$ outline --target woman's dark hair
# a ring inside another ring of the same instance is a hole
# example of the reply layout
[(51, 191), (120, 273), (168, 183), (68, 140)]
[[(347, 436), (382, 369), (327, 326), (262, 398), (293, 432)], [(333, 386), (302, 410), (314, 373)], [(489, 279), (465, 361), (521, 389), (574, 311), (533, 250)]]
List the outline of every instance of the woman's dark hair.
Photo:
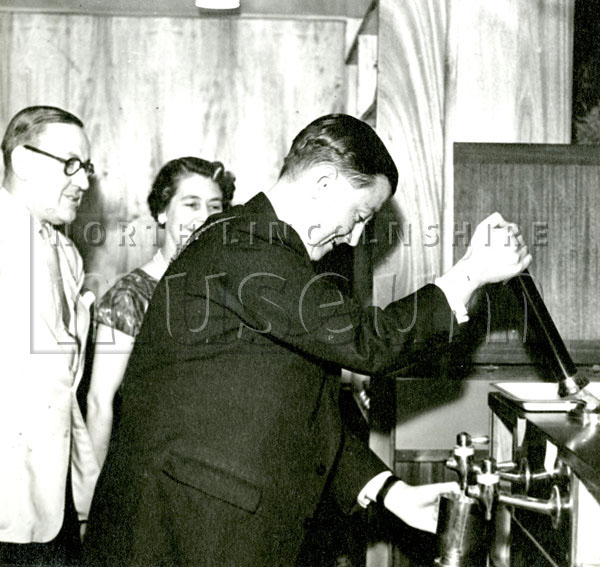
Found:
[(381, 140), (370, 126), (364, 122), (345, 114), (330, 114), (317, 119), (304, 128), (296, 137), (284, 161), (280, 176), (293, 178), (316, 164), (329, 163), (335, 166), (352, 184), (356, 188), (364, 187), (373, 183), (375, 176), (382, 175), (388, 179), (393, 194), (396, 189), (398, 181), (398, 171), (389, 153)]
[(181, 180), (192, 175), (200, 175), (214, 181), (220, 188), (223, 200), (223, 209), (229, 208), (235, 189), (235, 178), (233, 174), (225, 169), (221, 162), (210, 162), (197, 157), (189, 156), (168, 161), (161, 169), (154, 180), (148, 199), (148, 204), (153, 218), (158, 222), (158, 215), (166, 209), (177, 190), (178, 184)]

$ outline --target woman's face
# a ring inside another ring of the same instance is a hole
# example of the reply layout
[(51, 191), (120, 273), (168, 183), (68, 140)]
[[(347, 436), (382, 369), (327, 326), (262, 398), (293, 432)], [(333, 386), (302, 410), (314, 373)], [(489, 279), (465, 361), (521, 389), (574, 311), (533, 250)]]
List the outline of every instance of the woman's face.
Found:
[(223, 196), (217, 183), (211, 179), (198, 174), (192, 174), (179, 180), (175, 193), (164, 212), (166, 216), (165, 226), (166, 232), (166, 238), (171, 240), (176, 247), (183, 245), (192, 232), (204, 223), (209, 216), (223, 210)]

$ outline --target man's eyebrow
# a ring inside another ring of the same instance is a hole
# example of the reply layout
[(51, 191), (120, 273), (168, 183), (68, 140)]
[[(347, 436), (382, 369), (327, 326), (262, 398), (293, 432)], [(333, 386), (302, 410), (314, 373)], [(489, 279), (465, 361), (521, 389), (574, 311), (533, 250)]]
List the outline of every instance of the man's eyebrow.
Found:
[[(67, 152), (67, 156), (70, 158), (76, 158), (83, 162), (86, 161), (77, 153), (71, 152)], [(92, 160), (89, 157), (87, 161)]]

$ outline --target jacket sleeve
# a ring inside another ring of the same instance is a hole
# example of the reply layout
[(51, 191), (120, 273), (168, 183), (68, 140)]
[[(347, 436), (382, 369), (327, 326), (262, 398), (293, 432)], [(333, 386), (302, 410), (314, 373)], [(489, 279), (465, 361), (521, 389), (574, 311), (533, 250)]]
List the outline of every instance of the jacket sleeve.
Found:
[(170, 329), (171, 333), (195, 334), (194, 341), (209, 342), (211, 332), (222, 334), (223, 321), (230, 317), (237, 327), (235, 333), (239, 341), (253, 335), (277, 341), (305, 356), (331, 362), (348, 369), (365, 374), (381, 373), (414, 362), (422, 351), (433, 345), (450, 341), (456, 321), (441, 289), (434, 285), (427, 285), (409, 296), (393, 302), (384, 309), (373, 307), (364, 308), (354, 299), (343, 294), (338, 288), (340, 274), (315, 274), (311, 262), (286, 246), (273, 244), (266, 246), (240, 247), (226, 250), (215, 246), (214, 255), (221, 255), (213, 273), (206, 269), (207, 262), (194, 262), (194, 254), (190, 255), (181, 273), (170, 275), (168, 294), (184, 294), (185, 314), (171, 323), (179, 329)]
[(330, 494), (343, 512), (348, 514), (360, 508), (357, 500), (357, 496), (369, 481), (379, 473), (391, 470), (367, 446), (346, 430), (342, 444), (335, 463), (328, 490)]

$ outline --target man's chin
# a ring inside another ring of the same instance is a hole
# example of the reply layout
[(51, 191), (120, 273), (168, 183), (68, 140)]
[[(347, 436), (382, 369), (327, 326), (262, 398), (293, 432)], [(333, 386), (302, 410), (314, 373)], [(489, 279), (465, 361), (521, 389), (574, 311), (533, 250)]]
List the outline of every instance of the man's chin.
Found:
[(76, 220), (77, 215), (77, 211), (68, 210), (66, 211), (62, 211), (56, 216), (56, 220), (51, 223), (55, 225), (59, 225), (70, 224)]
[(322, 245), (316, 246), (311, 249), (309, 254), (311, 261), (319, 261), (331, 251), (333, 250), (334, 246), (333, 242), (330, 241)]

